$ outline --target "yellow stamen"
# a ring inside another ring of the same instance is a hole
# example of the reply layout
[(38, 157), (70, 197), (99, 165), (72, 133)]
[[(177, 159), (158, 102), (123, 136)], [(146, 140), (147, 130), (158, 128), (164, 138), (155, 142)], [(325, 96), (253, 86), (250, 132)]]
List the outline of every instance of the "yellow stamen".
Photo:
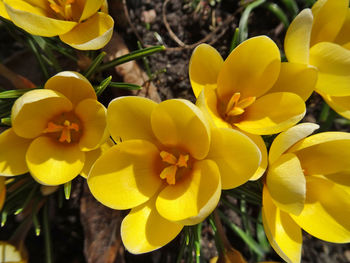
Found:
[(245, 112), (245, 108), (249, 107), (251, 105), (255, 102), (256, 98), (257, 97), (248, 97), (241, 100), (240, 99), (240, 93), (238, 92), (233, 94), (226, 107), (226, 111), (225, 112), (226, 116), (236, 116), (240, 115)]
[(76, 1), (74, 0), (48, 0), (50, 7), (55, 13), (63, 18), (63, 19), (68, 20), (72, 20), (73, 16), (72, 15), (72, 4)]
[(175, 184), (176, 180), (176, 173), (178, 169), (178, 168), (185, 167), (185, 168), (188, 166), (187, 163), (189, 159), (189, 155), (186, 155), (180, 154), (178, 159), (172, 154), (165, 151), (161, 151), (160, 154), (162, 161), (170, 165), (163, 169), (160, 175), (161, 179), (166, 179), (167, 183), (173, 185)]
[(171, 164), (176, 164), (177, 160), (175, 156), (172, 154), (165, 151), (161, 151), (160, 154), (161, 157), (163, 162), (165, 162)]

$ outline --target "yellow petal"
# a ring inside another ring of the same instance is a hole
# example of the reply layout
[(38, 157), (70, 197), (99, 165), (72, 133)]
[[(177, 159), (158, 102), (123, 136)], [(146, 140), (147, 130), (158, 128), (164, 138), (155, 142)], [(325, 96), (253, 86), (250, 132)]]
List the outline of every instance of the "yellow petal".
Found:
[(12, 128), (11, 128), (0, 134), (0, 174), (4, 176), (10, 176), (23, 174), (29, 171), (25, 159), (25, 155), (28, 148), (32, 140), (27, 139), (20, 137), (16, 135)]
[(312, 47), (310, 51), (310, 64), (316, 67), (319, 71), (318, 78), (315, 90), (331, 96), (349, 96), (350, 94), (350, 51), (343, 47), (333, 43), (323, 42)]
[(313, 15), (310, 9), (304, 9), (296, 16), (290, 25), (285, 36), (284, 45), (286, 56), (288, 59), (288, 61), (294, 63), (309, 64), (309, 55), (310, 41), (313, 22)]
[(63, 184), (75, 178), (81, 171), (83, 167), (85, 158), (84, 152), (81, 152), (77, 144), (73, 144), (69, 145), (57, 142), (48, 137), (42, 136), (35, 139), (30, 145), (26, 154), (26, 161), (30, 172), (33, 178), (40, 183), (46, 185), (56, 185)]
[(147, 201), (157, 192), (161, 185), (162, 181), (159, 176), (161, 169), (155, 164), (161, 161), (158, 149), (154, 145), (147, 141), (141, 140), (129, 140), (116, 145), (111, 148), (98, 159), (93, 166), (89, 174), (87, 181), (91, 192), (97, 200), (105, 205), (114, 209), (127, 209), (135, 207)]
[(62, 94), (72, 102), (75, 106), (81, 101), (88, 98), (97, 100), (96, 94), (92, 86), (88, 80), (84, 76), (77, 72), (69, 71), (65, 71), (57, 74), (49, 79), (45, 84), (45, 89), (49, 89), (52, 90), (57, 91)]
[[(300, 228), (292, 219), (288, 214), (284, 212), (277, 208), (273, 202), (271, 197), (265, 185), (263, 191), (263, 202), (262, 215), (263, 223), (266, 235), (271, 245), (280, 257), (284, 260), (289, 263), (299, 263), (301, 259), (302, 239), (302, 233)], [(315, 221), (315, 218), (312, 219)]]
[(85, 152), (85, 159), (84, 166), (80, 174), (80, 175), (86, 179), (93, 165), (98, 158), (109, 149), (116, 144), (109, 138), (107, 141), (98, 148), (94, 150)]
[(26, 254), (23, 250), (24, 249), (19, 249), (15, 246), (7, 242), (1, 241), (0, 242), (0, 259), (2, 263), (26, 263), (28, 262), (28, 258)]
[(79, 141), (79, 146), (82, 151), (87, 151), (92, 150), (98, 147), (102, 143), (106, 141), (108, 137), (108, 134), (106, 124), (106, 115), (107, 111), (105, 107), (101, 103), (94, 99), (85, 99), (79, 103), (75, 109), (75, 113), (79, 118), (82, 123), (83, 128), (83, 132), (81, 137)]
[(59, 93), (51, 90), (39, 89), (41, 90), (33, 90), (26, 93), (16, 100), (12, 108), (11, 117), (12, 125), (15, 132), (18, 135), (25, 138), (34, 138), (41, 134), (47, 126), (48, 121), (60, 113), (64, 112), (68, 112), (72, 109), (72, 105), (70, 101)]
[(85, 21), (77, 25), (75, 28), (68, 32), (60, 35), (60, 39), (67, 44), (77, 49), (82, 50), (94, 50), (99, 49), (103, 47), (108, 43), (112, 36), (113, 32), (113, 28), (114, 22), (111, 16), (102, 12), (98, 12), (93, 16), (89, 18)]
[(202, 159), (206, 157), (209, 151), (210, 139), (210, 131), (209, 124), (204, 117), (200, 109), (190, 102), (182, 99), (174, 99), (165, 101), (156, 106), (151, 116), (152, 130), (159, 141), (164, 145), (168, 147), (175, 147), (189, 153), (194, 159)]
[(170, 185), (166, 187), (160, 192), (156, 201), (156, 206), (157, 210), (161, 216), (171, 221), (177, 221), (182, 224), (191, 225), (196, 224), (204, 220), (216, 207), (220, 198), (221, 188), (220, 174), (217, 165), (211, 160), (196, 161), (189, 172), (184, 174), (182, 178), (177, 181), (175, 185)]
[(274, 42), (269, 38), (265, 36), (259, 36), (246, 40), (234, 49), (225, 61), (218, 76), (218, 86), (217, 90), (218, 96), (226, 104), (233, 94), (237, 92), (241, 93), (241, 99), (252, 96), (255, 97), (259, 97), (272, 87), (276, 80), (277, 80), (280, 69), (280, 53), (278, 48)]
[(321, 94), (324, 99), (329, 106), (333, 109), (339, 114), (343, 116), (345, 118), (350, 119), (350, 96), (337, 97), (333, 96), (323, 95)]
[(298, 159), (295, 155), (291, 153), (287, 153), (279, 157), (279, 159), (270, 166), (267, 175), (266, 180), (266, 184), (270, 194), (277, 207), (286, 212), (298, 215), (303, 208), (305, 199), (306, 191), (306, 183), (304, 174), (302, 168)]
[(299, 216), (292, 216), (297, 224), (310, 234), (318, 238), (329, 242), (340, 243), (345, 243), (350, 242), (350, 195), (339, 186), (332, 182), (325, 179), (309, 176), (307, 178), (307, 194), (304, 208), (302, 212)]
[(256, 100), (257, 101), (245, 110), (247, 111), (243, 114), (242, 121), (235, 123), (236, 126), (245, 131), (254, 134), (264, 135), (277, 133), (287, 129), (301, 120), (305, 114), (306, 109), (304, 101), (297, 95), (289, 92), (278, 92), (267, 94)]
[[(311, 36), (311, 47), (317, 43), (322, 42), (332, 42), (335, 38), (340, 30), (344, 22), (346, 17), (349, 4), (349, 0), (320, 0), (313, 6), (312, 10), (314, 14), (314, 19)], [(332, 21), (331, 23), (328, 21)]]
[(306, 138), (293, 146), (289, 151), (297, 155), (305, 172), (306, 175), (321, 174), (329, 174), (350, 169), (350, 134), (343, 132), (324, 132)]
[(346, 18), (334, 42), (340, 45), (342, 45), (346, 44), (350, 42), (350, 8), (348, 8)]
[(6, 19), (10, 19), (10, 17), (8, 15), (4, 4), (3, 1), (0, 1), (0, 16)]
[(278, 79), (274, 85), (269, 91), (269, 93), (278, 92), (289, 92), (294, 93), (298, 95), (305, 101), (310, 97), (315, 87), (318, 75), (317, 68), (303, 64), (286, 62), (281, 64), (281, 69), (280, 74)]
[(213, 160), (218, 166), (220, 172), (222, 188), (225, 189), (231, 189), (239, 186), (245, 183), (254, 175), (260, 164), (261, 158), (261, 154), (259, 149), (253, 141), (249, 137), (238, 131), (233, 129), (223, 128), (219, 129), (212, 129), (212, 137), (210, 149), (207, 158)]
[(147, 98), (132, 96), (126, 96), (117, 98), (110, 102), (107, 111), (107, 121), (108, 129), (111, 135), (116, 142), (120, 141), (120, 140), (124, 141), (132, 139), (143, 139), (153, 142), (157, 141), (153, 133), (151, 125), (151, 114), (154, 109), (158, 104), (153, 101)]
[(285, 152), (293, 145), (302, 139), (308, 136), (313, 133), (313, 132), (319, 128), (319, 125), (312, 123), (301, 123), (283, 132), (276, 137), (272, 143), (269, 152), (269, 163), (272, 164)]
[(84, 1), (79, 1), (77, 2), (82, 2), (84, 6), (83, 5), (83, 10), (82, 14), (80, 18), (80, 22), (88, 18), (96, 13), (101, 7), (104, 1), (105, 0), (86, 0)]
[(15, 24), (29, 33), (35, 35), (50, 37), (66, 33), (67, 32), (77, 25), (77, 23), (72, 21), (68, 21), (55, 19), (48, 17), (46, 11), (38, 7), (31, 5), (25, 1), (21, 0), (4, 0), (6, 10), (9, 16), (14, 23)]
[(215, 91), (216, 85), (214, 87), (210, 85), (206, 85), (202, 90), (197, 99), (196, 104), (201, 110), (206, 118), (213, 127), (224, 128), (229, 128), (233, 127), (230, 124), (223, 120), (218, 111), (217, 107), (219, 102)]
[(259, 149), (261, 154), (261, 160), (260, 164), (258, 168), (255, 172), (254, 175), (248, 180), (254, 181), (259, 179), (265, 172), (267, 168), (268, 162), (268, 155), (266, 146), (264, 141), (261, 136), (257, 135), (250, 134), (243, 131), (240, 132), (242, 132), (250, 138), (256, 145)]
[(189, 64), (189, 75), (191, 83), (192, 89), (196, 97), (197, 97), (206, 84), (216, 84), (219, 73), (221, 68), (223, 64), (223, 60), (221, 56), (218, 51), (214, 48), (207, 44), (201, 44), (195, 48), (192, 54)]
[(147, 202), (131, 210), (131, 211), (124, 219), (121, 225), (121, 237), (124, 245), (128, 251), (134, 254), (137, 254), (149, 252), (159, 248), (165, 245), (175, 238), (179, 234), (183, 227), (183, 225), (169, 221), (160, 216), (157, 211), (154, 202), (154, 198)]

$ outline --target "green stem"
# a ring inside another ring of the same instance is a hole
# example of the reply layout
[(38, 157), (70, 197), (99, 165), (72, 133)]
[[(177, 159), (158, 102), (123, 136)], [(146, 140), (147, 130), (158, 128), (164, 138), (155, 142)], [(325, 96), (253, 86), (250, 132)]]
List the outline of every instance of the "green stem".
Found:
[(97, 69), (100, 64), (102, 63), (103, 59), (106, 55), (106, 52), (101, 52), (93, 61), (87, 70), (85, 74), (84, 74), (86, 78), (88, 78), (94, 74)]
[(283, 24), (286, 29), (289, 27), (289, 21), (287, 16), (283, 11), (277, 4), (273, 3), (265, 3), (263, 6), (277, 17)]
[(200, 251), (201, 247), (200, 245), (201, 235), (202, 226), (202, 222), (200, 223), (199, 224), (195, 226), (195, 240), (196, 256), (196, 263), (200, 263), (200, 253), (201, 255)]

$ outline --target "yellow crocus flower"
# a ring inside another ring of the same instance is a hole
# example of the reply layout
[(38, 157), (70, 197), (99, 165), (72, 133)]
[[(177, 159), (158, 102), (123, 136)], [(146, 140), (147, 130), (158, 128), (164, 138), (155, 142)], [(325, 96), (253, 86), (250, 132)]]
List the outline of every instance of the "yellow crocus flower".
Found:
[(285, 52), (287, 57), (290, 62), (313, 66), (318, 69), (318, 79), (314, 90), (321, 95), (330, 107), (331, 107), (338, 113), (346, 118), (350, 119), (350, 17), (349, 0), (319, 0), (313, 5), (312, 9), (304, 9), (293, 21), (288, 29), (285, 39)]
[(10, 20), (16, 25), (31, 34), (47, 37), (59, 36), (62, 41), (76, 49), (85, 50), (93, 50), (102, 48), (108, 43), (112, 35), (114, 22), (111, 16), (103, 12), (99, 11), (105, 4), (105, 0), (0, 0), (0, 16)]
[(199, 223), (213, 211), (220, 199), (221, 189), (228, 189), (239, 186), (247, 181), (259, 166), (261, 156), (258, 148), (247, 136), (235, 130), (229, 129), (217, 129), (211, 128), (203, 114), (195, 105), (188, 101), (180, 99), (167, 100), (158, 104), (148, 99), (140, 97), (123, 97), (113, 100), (109, 105), (107, 111), (107, 124), (112, 138), (116, 141), (122, 141), (105, 152), (94, 164), (88, 176), (87, 182), (92, 193), (98, 201), (113, 209), (132, 209), (124, 219), (121, 226), (121, 237), (126, 248), (132, 253), (136, 254), (148, 252), (162, 247), (178, 235), (184, 225), (191, 225)]
[(302, 229), (315, 237), (329, 242), (340, 243), (350, 242), (350, 161), (350, 134), (343, 132), (325, 132), (306, 137), (319, 128), (318, 124), (304, 123), (293, 127), (277, 136), (271, 146), (269, 154), (269, 165), (263, 189), (263, 223), (265, 232), (272, 247), (287, 263), (300, 263), (302, 244)]
[(317, 77), (317, 72), (313, 67), (292, 63), (281, 63), (279, 49), (273, 41), (264, 35), (246, 40), (233, 50), (225, 61), (214, 48), (206, 44), (199, 45), (193, 52), (189, 66), (189, 75), (193, 91), (197, 99), (196, 103), (210, 121), (213, 126), (240, 129), (245, 132), (260, 148), (262, 155), (262, 161), (260, 167), (250, 180), (255, 180), (261, 177), (267, 166), (267, 152), (265, 144), (260, 135), (278, 133), (290, 127), (302, 119), (305, 113), (305, 100), (312, 94)]
[(106, 125), (106, 109), (97, 99), (94, 89), (86, 78), (76, 72), (64, 71), (50, 78), (46, 83), (44, 89), (33, 90), (26, 93), (16, 100), (12, 108), (11, 117), (13, 127), (0, 134), (0, 174), (7, 176), (19, 175), (29, 171), (35, 180), (44, 185), (57, 185), (65, 183), (71, 180), (81, 172), (84, 166), (92, 166), (87, 163), (86, 154), (100, 147), (106, 140), (108, 136)]
[(199, 45), (194, 51), (191, 58), (189, 68), (189, 74), (192, 87), (197, 99), (197, 105), (212, 118), (217, 127), (236, 127), (251, 134), (266, 135), (280, 132), (292, 126), (302, 119), (305, 113), (305, 100), (310, 96), (317, 76), (315, 68), (303, 67), (289, 63), (281, 63), (279, 49), (271, 39), (265, 36), (260, 36), (246, 40), (233, 50), (225, 61), (215, 49), (206, 44)]

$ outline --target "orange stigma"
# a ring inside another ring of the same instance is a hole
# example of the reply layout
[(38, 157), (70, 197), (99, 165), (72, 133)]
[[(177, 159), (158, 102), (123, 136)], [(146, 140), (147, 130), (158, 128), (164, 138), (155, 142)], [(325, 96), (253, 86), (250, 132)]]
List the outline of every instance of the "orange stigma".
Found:
[(73, 130), (77, 132), (79, 131), (79, 125), (76, 123), (71, 123), (70, 121), (66, 120), (65, 120), (63, 124), (64, 125), (55, 124), (55, 123), (50, 121), (48, 124), (47, 128), (44, 131), (44, 133), (52, 133), (61, 132), (61, 134), (59, 138), (59, 142), (66, 142), (70, 143), (71, 141), (71, 130)]
[(180, 154), (178, 159), (172, 154), (165, 151), (161, 151), (160, 154), (162, 161), (170, 165), (163, 169), (163, 170), (160, 175), (161, 178), (164, 179), (166, 178), (167, 183), (173, 185), (175, 184), (176, 180), (176, 173), (178, 169), (179, 168), (183, 167), (187, 167), (187, 161), (189, 160), (189, 156), (187, 153), (186, 155)]

